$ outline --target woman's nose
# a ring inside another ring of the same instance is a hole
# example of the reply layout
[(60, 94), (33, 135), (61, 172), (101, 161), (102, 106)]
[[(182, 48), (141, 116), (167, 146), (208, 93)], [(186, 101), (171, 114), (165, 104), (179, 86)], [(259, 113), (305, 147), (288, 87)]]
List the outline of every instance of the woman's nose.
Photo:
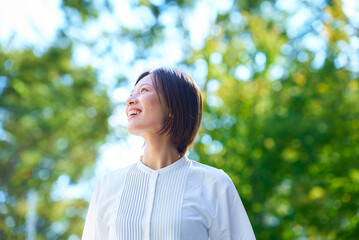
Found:
[(136, 103), (137, 101), (137, 100), (133, 94), (132, 96), (128, 97), (127, 101), (126, 102), (126, 103), (128, 106)]

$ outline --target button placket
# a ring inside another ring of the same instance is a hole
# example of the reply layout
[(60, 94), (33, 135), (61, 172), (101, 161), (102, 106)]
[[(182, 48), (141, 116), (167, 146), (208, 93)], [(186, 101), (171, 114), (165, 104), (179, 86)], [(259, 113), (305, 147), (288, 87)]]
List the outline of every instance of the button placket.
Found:
[(158, 176), (158, 172), (151, 172), (150, 175), (148, 188), (148, 192), (146, 204), (144, 212), (143, 225), (142, 224), (143, 234), (143, 239), (148, 240), (150, 239), (150, 224), (153, 206), (156, 188), (156, 184)]

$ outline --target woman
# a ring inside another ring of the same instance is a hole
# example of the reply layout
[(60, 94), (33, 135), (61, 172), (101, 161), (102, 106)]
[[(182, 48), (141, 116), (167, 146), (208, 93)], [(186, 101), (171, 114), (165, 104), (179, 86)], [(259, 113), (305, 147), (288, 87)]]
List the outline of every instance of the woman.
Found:
[(223, 171), (188, 159), (186, 155), (187, 149), (193, 142), (200, 126), (202, 114), (202, 100), (200, 90), (190, 76), (180, 70), (168, 68), (161, 68), (151, 71), (147, 71), (140, 75), (127, 102), (128, 129), (130, 133), (143, 137), (145, 141), (144, 153), (140, 161), (126, 168), (113, 171), (102, 178), (96, 187), (91, 200), (82, 239), (115, 239), (134, 240), (138, 239), (173, 240), (177, 239), (192, 240), (240, 239), (245, 240), (255, 239), (251, 225), (239, 196), (230, 178)]

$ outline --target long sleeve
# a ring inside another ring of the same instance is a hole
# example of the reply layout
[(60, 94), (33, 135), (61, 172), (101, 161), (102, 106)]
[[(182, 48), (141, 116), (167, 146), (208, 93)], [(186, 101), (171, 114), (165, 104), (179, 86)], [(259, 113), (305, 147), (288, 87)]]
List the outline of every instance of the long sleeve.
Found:
[(94, 191), (90, 202), (88, 211), (85, 223), (85, 226), (83, 231), (82, 240), (107, 240), (108, 238), (108, 229), (100, 218), (98, 214), (98, 206), (99, 200), (98, 202), (100, 191), (100, 184), (97, 184), (97, 185)]
[(241, 200), (231, 180), (229, 186), (226, 186), (224, 191), (218, 195), (215, 210), (215, 215), (211, 224), (209, 231), (209, 236), (211, 240), (254, 240), (255, 236), (251, 225)]

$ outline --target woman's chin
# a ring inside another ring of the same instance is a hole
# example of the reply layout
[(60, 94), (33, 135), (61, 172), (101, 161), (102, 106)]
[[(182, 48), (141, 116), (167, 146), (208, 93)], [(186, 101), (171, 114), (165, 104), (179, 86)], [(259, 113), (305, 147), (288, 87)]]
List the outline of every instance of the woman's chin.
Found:
[(127, 128), (128, 132), (133, 135), (140, 136), (140, 132), (142, 132), (138, 129), (137, 129), (134, 127), (130, 125), (128, 125)]
[(134, 135), (142, 137), (149, 131), (147, 131), (140, 126), (132, 124), (128, 124), (127, 128), (129, 133), (133, 135)]
[[(127, 127), (128, 132), (133, 135), (139, 136), (145, 138), (156, 136), (160, 136), (159, 133), (162, 128), (160, 127), (162, 126), (157, 126), (149, 128), (147, 128), (143, 126), (137, 126), (132, 124), (128, 124)], [(164, 136), (163, 134), (162, 136)]]

